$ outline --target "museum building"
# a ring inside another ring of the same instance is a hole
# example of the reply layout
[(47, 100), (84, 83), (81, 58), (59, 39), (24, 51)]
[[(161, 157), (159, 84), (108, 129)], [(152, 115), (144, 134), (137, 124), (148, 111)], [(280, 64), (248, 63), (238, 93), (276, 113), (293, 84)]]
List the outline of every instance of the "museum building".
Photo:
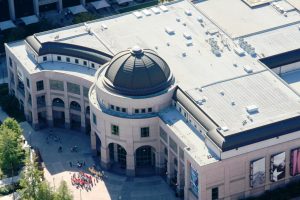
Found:
[[(92, 149), (99, 159), (102, 167), (130, 176), (162, 175), (177, 193), (187, 199), (239, 199), (260, 194), (267, 190), (278, 188), (300, 178), (300, 103), (297, 73), (300, 67), (300, 33), (297, 27), (300, 22), (299, 11), (294, 8), (285, 19), (273, 12), (272, 5), (265, 5), (255, 11), (269, 14), (270, 21), (243, 29), (229, 29), (230, 25), (215, 16), (213, 10), (218, 8), (215, 3), (222, 8), (225, 0), (213, 0), (194, 4), (180, 0), (164, 5), (40, 33), (28, 37), (24, 40), (5, 44), (9, 79), (9, 92), (17, 97), (28, 121), (35, 130), (47, 127), (69, 128), (79, 132), (90, 134)], [(252, 7), (236, 0), (229, 0), (234, 5), (246, 10), (245, 15), (254, 20)], [(260, 37), (269, 38), (274, 48), (269, 48), (270, 42), (262, 42)], [(274, 31), (274, 22), (286, 24)], [(288, 37), (296, 40), (290, 43), (285, 43)], [(219, 10), (219, 15), (225, 16), (225, 11)], [(245, 24), (237, 19), (236, 23)]]

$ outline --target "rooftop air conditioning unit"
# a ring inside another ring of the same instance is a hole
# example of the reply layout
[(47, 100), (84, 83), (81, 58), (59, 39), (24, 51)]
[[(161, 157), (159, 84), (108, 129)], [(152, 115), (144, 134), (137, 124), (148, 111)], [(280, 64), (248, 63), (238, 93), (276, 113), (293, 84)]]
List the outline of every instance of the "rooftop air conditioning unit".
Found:
[(250, 105), (246, 107), (246, 111), (250, 114), (254, 114), (258, 112), (258, 107), (255, 105)]
[(164, 5), (159, 6), (159, 8), (164, 12), (168, 12), (168, 8)]
[(165, 27), (165, 31), (170, 35), (174, 35), (175, 33), (175, 31), (169, 27)]

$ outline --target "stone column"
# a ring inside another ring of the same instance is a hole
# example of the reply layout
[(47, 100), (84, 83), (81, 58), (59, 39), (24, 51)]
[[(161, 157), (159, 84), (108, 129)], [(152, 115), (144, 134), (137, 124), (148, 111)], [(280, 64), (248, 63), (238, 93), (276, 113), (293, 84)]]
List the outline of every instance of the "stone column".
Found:
[(91, 137), (91, 148), (94, 155), (96, 154), (96, 138), (97, 140), (96, 136), (97, 137), (95, 133), (95, 129), (94, 131), (93, 129), (90, 135)]
[(39, 0), (33, 0), (33, 4), (35, 16), (36, 14), (39, 18), (39, 13), (40, 15), (39, 10)]
[(106, 145), (102, 143), (101, 146), (101, 167), (105, 169), (109, 169), (110, 167), (110, 163), (109, 152), (109, 148), (108, 148), (103, 145)]
[(64, 102), (65, 106), (64, 110), (65, 116), (65, 128), (69, 129), (70, 127), (71, 129), (70, 124), (70, 116), (69, 103), (68, 96), (67, 83), (68, 82), (64, 81)]
[(135, 163), (134, 154), (127, 153), (126, 158), (126, 175), (129, 176), (135, 176)]
[(86, 123), (85, 119), (86, 121), (85, 112), (85, 107), (83, 93), (83, 88), (81, 85), (80, 90), (80, 92), (81, 96), (80, 96), (81, 112), (81, 132), (84, 133), (85, 133), (85, 127)]
[(15, 20), (16, 18), (15, 13), (15, 9), (14, 0), (8, 0), (9, 6), (9, 12), (11, 20)]
[(184, 180), (185, 180), (184, 193), (184, 200), (188, 200), (189, 194), (188, 196), (189, 192), (190, 178), (190, 164), (185, 158), (185, 172), (184, 177), (185, 175)]

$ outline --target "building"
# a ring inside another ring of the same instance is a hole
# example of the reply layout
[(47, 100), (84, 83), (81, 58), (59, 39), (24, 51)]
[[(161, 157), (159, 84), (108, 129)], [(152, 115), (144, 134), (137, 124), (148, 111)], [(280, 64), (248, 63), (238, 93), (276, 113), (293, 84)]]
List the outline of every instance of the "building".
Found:
[(6, 50), (10, 92), (18, 98), (29, 122), (37, 129), (45, 126), (64, 127), (90, 133), (91, 137), (91, 147), (99, 157), (102, 167), (118, 170), (129, 176), (151, 174), (161, 174), (176, 191), (186, 199), (237, 199), (260, 194), (265, 191), (279, 187), (300, 177), (300, 103), (299, 99), (300, 35), (299, 27), (300, 21), (299, 7), (284, 0), (273, 2), (261, 1), (263, 5), (255, 5), (249, 0), (217, 0), (201, 1), (194, 4), (180, 0), (160, 6), (36, 34), (23, 41), (6, 44)]

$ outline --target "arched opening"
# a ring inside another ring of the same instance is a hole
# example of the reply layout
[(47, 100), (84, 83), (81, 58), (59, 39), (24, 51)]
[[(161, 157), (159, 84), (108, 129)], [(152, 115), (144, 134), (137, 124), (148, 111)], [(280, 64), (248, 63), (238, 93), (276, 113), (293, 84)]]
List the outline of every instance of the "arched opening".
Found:
[(65, 126), (65, 121), (64, 102), (62, 99), (58, 98), (54, 98), (52, 102), (52, 106), (53, 122), (53, 126), (55, 127), (64, 128)]
[(146, 145), (147, 146), (142, 146), (135, 150), (135, 163), (136, 175), (151, 175), (155, 174), (155, 150), (152, 146)]
[(81, 107), (80, 104), (75, 101), (72, 101), (70, 104), (70, 109), (78, 111), (81, 111)]
[(96, 132), (95, 131), (96, 141), (96, 153), (99, 158), (100, 161), (101, 159), (101, 144), (102, 146), (100, 138)]
[[(70, 128), (77, 131), (81, 131), (81, 114), (77, 112), (80, 111), (79, 112), (81, 111), (81, 107), (80, 104), (75, 101), (72, 101), (70, 104)], [(75, 110), (76, 112), (74, 112)]]
[(87, 106), (85, 112), (85, 124), (86, 130), (85, 128), (86, 134), (90, 134), (91, 130), (90, 119), (90, 106)]
[(111, 165), (111, 169), (116, 172), (122, 173), (122, 174), (126, 173), (126, 159), (127, 153), (125, 149), (125, 148), (118, 144), (114, 143), (110, 143), (108, 146), (109, 150), (110, 161)]
[(52, 102), (52, 106), (59, 107), (63, 107), (64, 109), (64, 101), (59, 98), (54, 98)]

